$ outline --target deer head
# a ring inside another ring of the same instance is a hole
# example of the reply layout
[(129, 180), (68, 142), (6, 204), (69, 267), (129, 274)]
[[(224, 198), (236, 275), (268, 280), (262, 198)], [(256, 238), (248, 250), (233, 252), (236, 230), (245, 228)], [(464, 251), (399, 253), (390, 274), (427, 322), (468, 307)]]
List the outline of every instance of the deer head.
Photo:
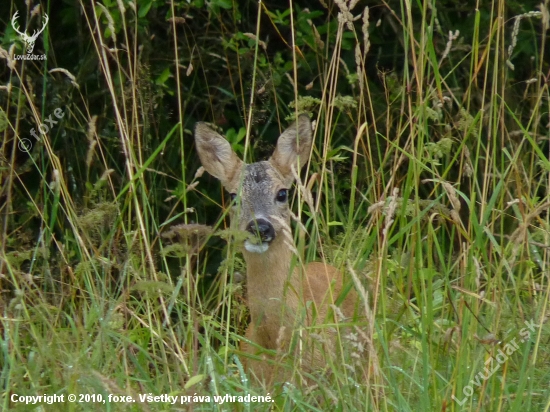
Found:
[(284, 237), (279, 235), (289, 228), (289, 220), (288, 191), (294, 180), (293, 168), (299, 172), (298, 159), (303, 166), (308, 160), (312, 143), (312, 125), (307, 115), (301, 115), (291, 126), (282, 133), (278, 140), (275, 151), (269, 160), (246, 164), (237, 157), (228, 141), (203, 123), (198, 123), (195, 130), (196, 147), (203, 166), (213, 176), (219, 179), (224, 187), (230, 192), (231, 198), (237, 200), (232, 211), (232, 219), (236, 220), (238, 229), (249, 232), (255, 239), (246, 240), (244, 244), (246, 251), (250, 253), (264, 253)]
[(26, 45), (27, 54), (32, 53), (34, 48), (35, 42), (37, 38), (44, 30), (49, 20), (48, 14), (44, 14), (43, 19), (43, 27), (39, 30), (34, 30), (32, 36), (27, 35), (26, 32), (22, 32), (19, 30), (19, 26), (16, 22), (18, 18), (18, 11), (13, 15), (11, 22), (13, 29), (19, 34)]

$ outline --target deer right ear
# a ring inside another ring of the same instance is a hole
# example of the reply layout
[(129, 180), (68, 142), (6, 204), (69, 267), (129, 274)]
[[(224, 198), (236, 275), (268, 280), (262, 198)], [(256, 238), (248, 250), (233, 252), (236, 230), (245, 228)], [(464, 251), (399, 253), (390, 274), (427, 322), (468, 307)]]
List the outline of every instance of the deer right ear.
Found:
[(209, 127), (205, 123), (199, 122), (195, 128), (195, 139), (197, 151), (203, 167), (213, 176), (220, 180), (223, 186), (230, 191), (237, 184), (236, 179), (238, 179), (243, 163), (234, 152), (227, 140)]
[[(301, 167), (306, 164), (309, 157), (312, 144), (312, 127), (310, 119), (306, 114), (301, 114), (295, 122), (284, 131), (278, 139), (276, 148), (270, 160), (273, 165), (280, 171), (288, 186), (293, 182), (294, 178), (291, 171), (293, 164), (296, 168), (296, 171), (299, 172)], [(301, 163), (297, 164), (298, 157)]]

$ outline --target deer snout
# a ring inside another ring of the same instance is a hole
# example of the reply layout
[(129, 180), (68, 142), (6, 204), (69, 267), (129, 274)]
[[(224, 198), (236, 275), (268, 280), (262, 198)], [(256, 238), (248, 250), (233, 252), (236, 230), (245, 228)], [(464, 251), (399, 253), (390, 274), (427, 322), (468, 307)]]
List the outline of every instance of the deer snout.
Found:
[(257, 237), (263, 242), (267, 242), (268, 243), (272, 241), (275, 237), (275, 231), (272, 224), (267, 220), (262, 218), (258, 218), (260, 219), (250, 221), (246, 228), (247, 231)]

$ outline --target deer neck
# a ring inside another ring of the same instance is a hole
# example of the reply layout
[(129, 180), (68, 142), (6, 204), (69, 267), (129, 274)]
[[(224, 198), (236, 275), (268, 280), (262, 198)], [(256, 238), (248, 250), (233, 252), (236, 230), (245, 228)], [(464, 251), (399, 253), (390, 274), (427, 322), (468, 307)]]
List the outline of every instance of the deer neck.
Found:
[(273, 339), (277, 339), (281, 326), (291, 326), (294, 318), (298, 303), (298, 297), (301, 292), (301, 284), (298, 271), (295, 269), (291, 271), (292, 252), (281, 238), (275, 240), (265, 253), (252, 253), (245, 250), (243, 254), (247, 265), (247, 286), (248, 302), (252, 322), (255, 326)]

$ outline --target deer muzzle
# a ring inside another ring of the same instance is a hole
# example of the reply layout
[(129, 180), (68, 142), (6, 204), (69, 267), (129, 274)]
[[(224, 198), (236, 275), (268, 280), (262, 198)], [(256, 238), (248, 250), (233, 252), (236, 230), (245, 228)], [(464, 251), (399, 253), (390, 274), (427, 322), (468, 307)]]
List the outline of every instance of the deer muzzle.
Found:
[(269, 246), (276, 236), (274, 227), (269, 221), (263, 218), (260, 218), (255, 220), (251, 220), (246, 227), (246, 231), (253, 235), (252, 239), (247, 239), (244, 244), (246, 250), (253, 253), (264, 253), (269, 247)]

